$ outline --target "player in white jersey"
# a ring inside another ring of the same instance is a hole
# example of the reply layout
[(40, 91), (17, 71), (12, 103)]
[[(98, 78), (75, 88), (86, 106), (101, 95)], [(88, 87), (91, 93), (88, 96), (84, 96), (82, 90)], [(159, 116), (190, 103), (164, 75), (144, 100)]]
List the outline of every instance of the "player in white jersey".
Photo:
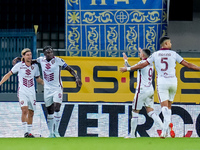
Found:
[(159, 51), (153, 53), (145, 62), (129, 68), (125, 67), (120, 68), (120, 71), (123, 72), (130, 70), (134, 70), (143, 68), (150, 64), (154, 62), (157, 72), (157, 90), (159, 99), (161, 106), (161, 110), (164, 117), (164, 125), (162, 131), (161, 138), (165, 138), (166, 137), (170, 126), (170, 133), (171, 137), (175, 137), (175, 134), (172, 128), (173, 126), (171, 122), (171, 108), (172, 102), (173, 102), (177, 87), (177, 80), (175, 72), (176, 61), (177, 62), (186, 67), (190, 69), (196, 70), (200, 71), (200, 67), (186, 61), (179, 55), (175, 52), (171, 50), (171, 46), (172, 46), (170, 38), (166, 36), (160, 38), (160, 42), (161, 48)]
[[(47, 123), (50, 134), (49, 137), (60, 137), (59, 131), (58, 130), (61, 118), (60, 109), (63, 97), (63, 90), (61, 77), (60, 73), (62, 68), (68, 71), (75, 77), (77, 85), (81, 88), (82, 83), (78, 76), (75, 72), (70, 66), (66, 64), (64, 60), (60, 58), (54, 56), (53, 52), (53, 48), (51, 46), (47, 46), (43, 48), (43, 51), (45, 56), (37, 58), (37, 60), (32, 60), (32, 63), (40, 63), (41, 65), (44, 83), (44, 99), (48, 114), (47, 117)], [(13, 60), (13, 66), (20, 58), (18, 57)]]
[[(149, 65), (145, 67), (145, 68), (137, 70), (137, 85), (135, 95), (133, 102), (132, 109), (131, 128), (131, 133), (126, 137), (129, 138), (135, 138), (135, 133), (138, 122), (139, 111), (141, 110), (143, 106), (145, 107), (148, 115), (150, 117), (158, 124), (160, 129), (162, 129), (163, 125), (163, 124), (161, 120), (157, 114), (155, 113), (153, 108), (154, 102), (154, 91), (152, 83), (153, 70), (153, 65)], [(150, 51), (149, 49), (139, 49), (140, 53), (140, 59), (143, 59), (140, 61), (135, 65), (143, 63), (149, 57), (151, 52)], [(128, 65), (127, 57), (125, 53), (123, 53), (123, 57), (125, 61), (125, 65), (126, 67), (130, 67), (129, 63)]]
[[(44, 97), (45, 105), (47, 108), (48, 113), (47, 120), (48, 127), (50, 132), (50, 136), (48, 137), (60, 137), (59, 131), (58, 130), (61, 118), (60, 109), (62, 101), (63, 95), (63, 90), (61, 76), (61, 70), (62, 68), (68, 71), (74, 76), (79, 87), (83, 84), (82, 83), (78, 76), (75, 72), (70, 66), (66, 64), (64, 60), (60, 58), (54, 56), (53, 52), (53, 48), (50, 46), (46, 46), (43, 50), (45, 56), (37, 58), (37, 62), (41, 64), (42, 71), (44, 83)], [(55, 124), (55, 129), (54, 127)]]
[(0, 87), (5, 81), (7, 81), (11, 75), (18, 73), (18, 80), (19, 84), (18, 91), (18, 96), (20, 107), (21, 105), (22, 114), (21, 118), (22, 124), (24, 131), (24, 137), (34, 137), (31, 133), (31, 131), (33, 119), (34, 112), (36, 108), (36, 96), (34, 78), (36, 78), (37, 83), (43, 84), (43, 80), (40, 77), (39, 69), (37, 64), (31, 64), (32, 56), (31, 50), (27, 48), (26, 48), (22, 50), (22, 62), (19, 63), (14, 66), (2, 79), (0, 83)]

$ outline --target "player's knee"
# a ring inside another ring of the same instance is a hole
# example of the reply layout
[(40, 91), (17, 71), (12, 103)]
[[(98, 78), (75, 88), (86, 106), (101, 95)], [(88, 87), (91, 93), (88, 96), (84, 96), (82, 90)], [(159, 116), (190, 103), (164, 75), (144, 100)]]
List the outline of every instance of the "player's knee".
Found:
[(29, 115), (27, 116), (32, 117), (34, 116), (34, 111), (30, 110), (29, 111)]
[(60, 110), (60, 108), (61, 104), (59, 103), (55, 103), (54, 106), (55, 112), (59, 112)]
[(52, 104), (51, 106), (47, 107), (47, 110), (48, 114), (54, 114), (54, 105)]
[(28, 113), (28, 109), (25, 107), (23, 107), (21, 108), (22, 112), (23, 115), (27, 115)]
[(153, 113), (154, 115), (154, 111), (151, 111), (147, 113), (149, 117), (153, 118), (152, 117)]
[(59, 112), (60, 110), (60, 108), (55, 108), (55, 112)]

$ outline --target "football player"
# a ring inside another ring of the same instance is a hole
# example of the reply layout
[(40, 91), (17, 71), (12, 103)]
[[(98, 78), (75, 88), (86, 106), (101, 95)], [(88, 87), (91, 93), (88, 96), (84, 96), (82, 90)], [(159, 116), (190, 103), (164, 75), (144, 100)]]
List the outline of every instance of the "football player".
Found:
[[(80, 79), (73, 69), (68, 65), (67, 65), (63, 59), (54, 56), (53, 52), (53, 48), (51, 46), (47, 46), (43, 48), (44, 56), (45, 57), (41, 57), (37, 58), (37, 62), (41, 64), (42, 71), (44, 83), (44, 96), (45, 106), (47, 107), (48, 113), (47, 119), (48, 127), (50, 132), (50, 136), (48, 137), (60, 137), (58, 130), (61, 118), (60, 109), (62, 101), (63, 95), (63, 89), (61, 77), (61, 68), (62, 68), (68, 71), (74, 76), (79, 87), (81, 87), (82, 83)], [(55, 125), (55, 131), (54, 128), (54, 123)]]
[[(141, 110), (143, 106), (145, 107), (148, 115), (150, 117), (158, 124), (160, 129), (162, 129), (163, 125), (162, 121), (161, 120), (157, 114), (155, 113), (153, 108), (154, 102), (154, 91), (152, 83), (152, 78), (154, 70), (153, 66), (152, 64), (147, 66), (142, 69), (138, 69), (137, 72), (137, 85), (135, 95), (133, 102), (132, 109), (131, 128), (131, 133), (125, 138), (135, 138), (135, 133), (138, 122), (139, 111)], [(146, 61), (146, 59), (150, 56), (150, 52), (151, 53), (149, 49), (143, 49), (139, 48), (139, 53), (141, 61), (137, 63), (140, 64)], [(123, 53), (123, 58), (125, 62), (125, 66), (127, 67), (131, 67), (130, 66), (128, 63), (127, 57), (125, 53)]]
[(171, 107), (174, 97), (176, 93), (177, 87), (176, 66), (176, 62), (177, 62), (186, 67), (190, 69), (196, 70), (200, 71), (200, 67), (197, 66), (184, 60), (181, 56), (171, 49), (172, 46), (170, 38), (166, 36), (160, 38), (159, 42), (161, 46), (161, 49), (155, 52), (144, 62), (140, 64), (138, 64), (134, 66), (128, 67), (124, 67), (120, 68), (121, 73), (122, 72), (126, 72), (127, 71), (141, 69), (145, 67), (154, 62), (157, 73), (157, 90), (159, 99), (161, 106), (161, 110), (164, 117), (164, 123), (161, 135), (160, 137), (163, 138), (167, 137), (168, 132), (170, 133), (171, 137), (175, 137), (175, 133), (172, 128), (174, 126), (171, 122), (171, 113), (172, 115)]
[(21, 53), (22, 57), (22, 61), (14, 66), (2, 79), (0, 82), (0, 86), (6, 81), (8, 80), (10, 76), (17, 73), (18, 75), (18, 86), (19, 84), (18, 91), (18, 97), (22, 112), (21, 120), (24, 131), (24, 137), (34, 137), (31, 133), (33, 118), (34, 112), (36, 108), (36, 96), (34, 79), (35, 77), (37, 82), (43, 85), (43, 81), (40, 77), (39, 69), (37, 64), (31, 64), (32, 58), (32, 54), (30, 49), (26, 48), (24, 49), (23, 49)]

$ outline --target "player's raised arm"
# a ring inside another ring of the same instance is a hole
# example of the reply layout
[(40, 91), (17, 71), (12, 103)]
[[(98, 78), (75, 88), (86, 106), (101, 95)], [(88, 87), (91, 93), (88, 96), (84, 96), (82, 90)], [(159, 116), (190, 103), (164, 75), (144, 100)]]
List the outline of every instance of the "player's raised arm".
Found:
[(125, 67), (130, 67), (131, 66), (128, 62), (128, 58), (126, 54), (125, 53), (121, 53), (123, 54), (123, 58), (125, 63)]
[[(15, 57), (12, 61), (12, 63), (13, 67), (16, 63), (20, 62), (22, 58), (20, 57)], [(32, 59), (31, 64), (39, 63), (37, 61), (37, 59)]]
[(0, 86), (9, 79), (9, 78), (13, 73), (10, 71), (5, 75), (4, 76), (0, 82)]
[(21, 57), (16, 57), (12, 60), (12, 64), (13, 66), (17, 63), (21, 61)]
[(184, 60), (179, 64), (181, 64), (186, 67), (190, 69), (191, 69), (195, 70), (200, 71), (200, 67), (197, 66)]
[(76, 79), (76, 82), (79, 87), (83, 86), (82, 85), (82, 83), (80, 79), (73, 69), (69, 66), (66, 66), (65, 69), (69, 71)]

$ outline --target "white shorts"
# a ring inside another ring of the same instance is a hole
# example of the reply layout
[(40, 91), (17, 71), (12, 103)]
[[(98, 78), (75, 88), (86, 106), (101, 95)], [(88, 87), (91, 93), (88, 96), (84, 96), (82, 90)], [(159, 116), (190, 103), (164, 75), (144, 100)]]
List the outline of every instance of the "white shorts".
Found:
[(19, 91), (18, 96), (19, 102), (21, 107), (26, 106), (28, 106), (28, 109), (35, 111), (36, 109), (36, 96), (34, 95), (27, 95), (23, 93), (20, 93)]
[(136, 92), (135, 95), (133, 102), (132, 109), (137, 110), (141, 110), (143, 106), (144, 106), (148, 107), (153, 108), (154, 102), (154, 91), (152, 90), (148, 90), (150, 91), (140, 92), (142, 93)]
[(160, 103), (164, 101), (168, 100), (172, 102), (174, 99), (177, 89), (177, 85), (176, 83), (174, 84), (158, 84), (157, 87), (158, 96)]
[(63, 90), (61, 89), (55, 89), (57, 90), (53, 89), (44, 89), (44, 98), (45, 106), (47, 107), (51, 106), (54, 102), (58, 103), (62, 103), (63, 95)]

